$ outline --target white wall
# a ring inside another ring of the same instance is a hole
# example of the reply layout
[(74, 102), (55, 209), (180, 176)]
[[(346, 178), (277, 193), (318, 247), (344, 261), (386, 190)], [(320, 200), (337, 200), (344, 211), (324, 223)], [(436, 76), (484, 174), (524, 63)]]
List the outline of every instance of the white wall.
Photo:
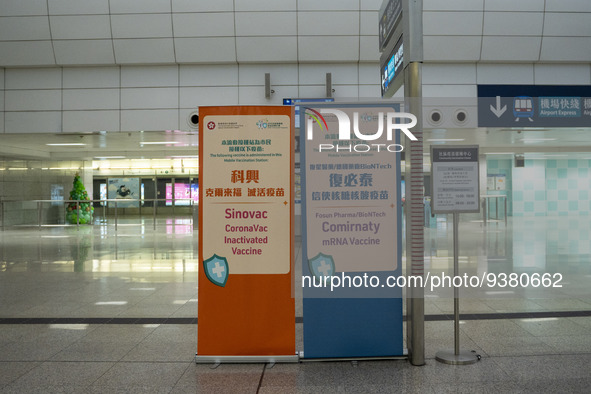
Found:
[[(325, 74), (331, 71), (335, 98), (347, 99), (367, 98), (379, 99), (378, 50), (378, 10), (383, 0), (255, 0), (187, 0), (128, 2), (59, 0), (0, 1), (0, 66), (11, 68), (0, 69), (0, 133), (41, 133), (189, 129), (186, 117), (198, 107), (209, 105), (283, 104), (281, 99), (291, 97), (325, 97)], [(591, 2), (584, 0), (423, 0), (424, 60), (423, 97), (476, 97), (476, 84), (591, 84)], [(270, 72), (273, 95), (270, 100), (264, 97), (264, 75)]]
[[(287, 63), (283, 64), (249, 64), (84, 67), (21, 68), (0, 70), (0, 133), (48, 133), (101, 131), (176, 130), (190, 130), (187, 117), (200, 106), (221, 105), (282, 105), (282, 98), (325, 97), (325, 74), (331, 72), (335, 98), (344, 100), (367, 99), (380, 100), (378, 63), (304, 64)], [(521, 63), (441, 63), (429, 62), (423, 66), (423, 97), (442, 97), (475, 98), (477, 84), (591, 85), (591, 64)], [(271, 86), (275, 92), (269, 100), (264, 97), (264, 73), (271, 73)]]
[(568, 64), (544, 63), (488, 63), (484, 62), (474, 63), (460, 63), (452, 64), (431, 62), (423, 65), (423, 97), (476, 97), (476, 85), (481, 84), (554, 85), (591, 85), (591, 64), (587, 63), (583, 64), (574, 63)]
[[(483, 62), (473, 63), (438, 63), (432, 62), (423, 64), (424, 126), (428, 127), (441, 128), (477, 128), (477, 85), (495, 84), (504, 85), (591, 85), (591, 65), (574, 63), (568, 64), (544, 63), (487, 63)], [(432, 123), (429, 117), (433, 110), (439, 111), (442, 115), (442, 121), (436, 124)], [(467, 113), (467, 120), (463, 123), (455, 122), (455, 114), (459, 109)]]
[[(326, 73), (332, 73), (333, 97), (346, 99), (369, 98), (380, 99), (378, 63), (350, 63), (328, 64), (253, 64), (134, 66), (27, 68), (7, 69), (3, 71), (4, 94), (0, 94), (0, 131), (7, 133), (49, 133), (95, 131), (188, 130), (187, 118), (198, 106), (223, 105), (282, 105), (284, 98), (313, 97), (324, 97)], [(265, 73), (271, 73), (271, 86), (275, 92), (270, 99), (266, 99), (264, 93)]]

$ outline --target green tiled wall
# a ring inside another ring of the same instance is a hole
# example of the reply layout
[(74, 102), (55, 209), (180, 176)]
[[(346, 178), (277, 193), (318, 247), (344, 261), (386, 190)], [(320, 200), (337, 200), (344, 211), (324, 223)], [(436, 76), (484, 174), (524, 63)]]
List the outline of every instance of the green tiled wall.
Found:
[(513, 168), (513, 187), (512, 191), (513, 197), (513, 216), (546, 216), (547, 208), (546, 175), (545, 160), (525, 160), (525, 167)]
[(591, 160), (525, 160), (525, 167), (519, 168), (513, 167), (512, 160), (487, 160), (488, 174), (501, 173), (509, 168), (507, 175), (507, 193), (510, 207), (509, 214), (515, 216), (550, 216), (589, 215), (591, 211)]
[(546, 160), (547, 216), (589, 215), (591, 212), (591, 200), (589, 190), (591, 190), (591, 160)]

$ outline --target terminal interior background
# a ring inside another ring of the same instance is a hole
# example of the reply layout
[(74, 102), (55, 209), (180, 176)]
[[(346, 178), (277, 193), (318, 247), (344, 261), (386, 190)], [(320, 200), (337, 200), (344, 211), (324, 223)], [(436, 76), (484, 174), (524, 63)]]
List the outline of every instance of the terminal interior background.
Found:
[[(153, 382), (179, 389), (200, 383), (191, 361), (196, 345), (198, 255), (196, 215), (199, 178), (197, 116), (199, 105), (283, 105), (283, 98), (327, 98), (326, 73), (332, 74), (330, 94), (335, 102), (380, 101), (380, 87), (377, 15), (382, 1), (182, 1), (11, 1), (0, 3), (0, 297), (0, 362), (10, 373), (0, 373), (0, 389), (17, 391), (25, 385), (42, 387), (38, 376), (61, 376), (60, 382), (49, 381), (51, 387), (124, 384), (123, 372), (148, 372), (156, 359), (177, 380)], [(430, 176), (429, 147), (435, 144), (480, 145), (481, 213), (461, 215), (459, 260), (461, 273), (561, 273), (562, 288), (497, 288), (463, 290), (462, 313), (497, 317), (462, 321), (462, 343), (484, 355), (477, 377), (501, 388), (522, 380), (541, 389), (543, 379), (589, 387), (588, 370), (527, 375), (526, 365), (546, 365), (542, 359), (589, 365), (591, 349), (591, 260), (591, 128), (531, 128), (522, 123), (509, 128), (483, 128), (476, 125), (475, 101), (477, 85), (494, 84), (536, 85), (591, 85), (591, 7), (586, 1), (423, 1), (423, 96), (435, 103), (424, 111), (425, 235), (425, 270), (452, 273), (453, 253), (451, 215), (431, 215), (429, 210)], [(453, 342), (451, 323), (445, 321), (453, 310), (452, 289), (439, 289), (425, 293), (426, 337), (427, 364), (443, 373), (433, 358), (436, 351)], [(77, 172), (95, 203), (93, 225), (65, 225), (63, 209)], [(36, 318), (73, 319), (93, 318), (138, 320), (143, 318), (174, 319), (184, 324), (139, 324), (122, 336), (131, 342), (123, 343), (110, 324), (55, 324), (65, 335), (47, 325), (26, 325)], [(108, 178), (140, 178), (140, 208), (114, 208), (101, 202)], [(57, 361), (97, 362), (84, 379), (67, 378), (55, 371)], [(255, 367), (237, 367), (242, 376), (258, 376)], [(270, 74), (272, 94), (265, 97), (265, 72)], [(519, 367), (511, 357), (537, 356)], [(434, 107), (443, 115), (434, 123), (428, 114)], [(464, 373), (456, 372), (465, 388), (472, 382)], [(454, 114), (464, 109), (468, 119), (459, 122)], [(130, 384), (138, 388), (148, 384), (138, 379)], [(302, 378), (302, 371), (279, 370)], [(404, 99), (401, 88), (390, 101)], [(427, 393), (437, 382), (427, 379)], [(301, 298), (295, 313), (301, 319)], [(457, 383), (442, 379), (450, 388)]]

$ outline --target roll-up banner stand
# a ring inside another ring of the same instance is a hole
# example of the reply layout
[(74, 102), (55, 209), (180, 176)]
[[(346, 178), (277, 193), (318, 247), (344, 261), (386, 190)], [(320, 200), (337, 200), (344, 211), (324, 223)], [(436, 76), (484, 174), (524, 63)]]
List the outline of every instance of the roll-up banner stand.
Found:
[(307, 104), (301, 103), (300, 108), (300, 137), (302, 184), (302, 270), (304, 333), (304, 351), (300, 355), (305, 359), (355, 358), (372, 357), (397, 357), (404, 356), (402, 326), (402, 290), (392, 280), (401, 275), (401, 218), (400, 130), (387, 127), (398, 120), (389, 115), (400, 110), (397, 104), (347, 105)]
[(293, 281), (293, 176), (294, 172), (293, 147), (293, 108), (282, 106), (230, 106), (226, 107), (200, 107), (199, 144), (200, 185), (199, 216), (198, 346), (196, 362), (294, 362), (298, 360), (295, 350), (295, 307)]

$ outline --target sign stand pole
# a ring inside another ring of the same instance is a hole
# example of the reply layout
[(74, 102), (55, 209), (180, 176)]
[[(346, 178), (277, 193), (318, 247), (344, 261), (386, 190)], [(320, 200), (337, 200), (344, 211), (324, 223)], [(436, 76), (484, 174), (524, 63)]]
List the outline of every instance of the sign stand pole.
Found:
[[(476, 363), (481, 357), (473, 351), (460, 351), (460, 335), (459, 322), (460, 318), (459, 313), (459, 288), (454, 286), (454, 350), (444, 350), (436, 353), (436, 360), (443, 363), (457, 365), (464, 365)], [(458, 262), (459, 250), (458, 230), (459, 224), (459, 212), (453, 212), (453, 231), (454, 265), (454, 277), (459, 276), (459, 260)]]
[[(441, 147), (431, 146), (432, 172), (432, 213), (453, 213), (454, 279), (459, 276), (459, 216), (460, 212), (469, 213), (479, 213), (480, 208), (478, 146), (445, 146)], [(454, 285), (454, 339), (455, 345), (453, 350), (440, 351), (436, 353), (436, 360), (442, 363), (460, 365), (471, 364), (480, 360), (480, 356), (474, 351), (460, 351), (459, 308), (459, 288)]]

